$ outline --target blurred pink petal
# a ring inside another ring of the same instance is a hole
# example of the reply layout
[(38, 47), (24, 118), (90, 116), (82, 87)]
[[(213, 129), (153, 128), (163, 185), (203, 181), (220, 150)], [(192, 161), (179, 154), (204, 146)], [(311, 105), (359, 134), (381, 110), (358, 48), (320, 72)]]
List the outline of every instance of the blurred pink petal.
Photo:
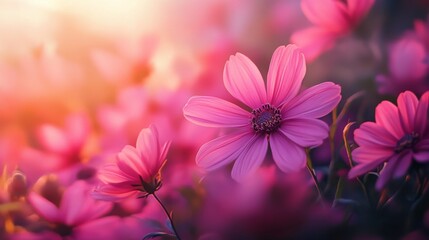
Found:
[(362, 19), (369, 11), (374, 4), (374, 0), (347, 0), (346, 2), (338, 0), (303, 0), (301, 3), (301, 8), (308, 20), (315, 25), (306, 29), (300, 30), (292, 34), (291, 41), (301, 47), (308, 61), (312, 61), (322, 53), (330, 49), (333, 45), (336, 39), (345, 35), (359, 24)]
[(31, 192), (28, 196), (28, 200), (36, 212), (41, 216), (47, 220), (51, 222), (55, 222), (60, 221), (60, 217), (61, 218), (59, 209), (52, 203), (39, 195), (33, 192)]
[(38, 135), (40, 142), (46, 150), (53, 152), (53, 153), (64, 154), (68, 153), (70, 146), (68, 140), (64, 131), (56, 127), (49, 125), (43, 125), (39, 127)]
[(117, 216), (110, 216), (91, 221), (80, 225), (74, 229), (73, 236), (78, 240), (93, 240), (95, 236), (99, 239), (108, 240), (114, 240), (119, 238), (119, 223), (123, 220)]
[(371, 161), (362, 163), (355, 166), (349, 171), (348, 176), (350, 179), (355, 178), (359, 176), (369, 172), (375, 169), (376, 168), (385, 161), (385, 158), (378, 158)]
[(245, 118), (250, 118), (250, 114), (246, 111), (239, 107), (227, 101), (215, 97), (203, 96), (195, 96), (190, 98), (188, 102), (184, 107), (185, 115), (184, 115), (187, 120), (191, 122), (202, 126), (211, 127), (235, 127), (244, 126), (248, 124), (248, 120)]
[(310, 21), (314, 24), (324, 28), (329, 29), (333, 31), (341, 31), (348, 27), (349, 23), (348, 14), (346, 6), (343, 2), (339, 1), (331, 0), (301, 0), (301, 7), (303, 12), (308, 19)]
[(348, 0), (347, 3), (348, 11), (350, 15), (352, 23), (353, 24), (357, 24), (359, 23), (355, 21), (358, 21), (364, 17), (369, 11), (374, 4), (375, 0)]
[(415, 153), (414, 152), (414, 157), (417, 162), (425, 163), (429, 162), (429, 138), (427, 138), (422, 140), (417, 144), (416, 149), (417, 149)]
[(389, 61), (389, 68), (391, 71), (393, 77), (399, 80), (404, 80), (408, 79), (412, 80), (416, 79), (420, 79), (427, 74), (428, 66), (423, 62), (427, 54), (424, 45), (418, 41), (412, 38), (408, 37), (404, 37), (395, 43), (392, 47), (390, 52)]
[(296, 43), (302, 50), (304, 54), (306, 59), (310, 62), (317, 58), (321, 54), (326, 51), (330, 49), (334, 46), (335, 40), (337, 38), (337, 34), (331, 32), (319, 27), (311, 27), (305, 29), (294, 32), (291, 37), (291, 42)]

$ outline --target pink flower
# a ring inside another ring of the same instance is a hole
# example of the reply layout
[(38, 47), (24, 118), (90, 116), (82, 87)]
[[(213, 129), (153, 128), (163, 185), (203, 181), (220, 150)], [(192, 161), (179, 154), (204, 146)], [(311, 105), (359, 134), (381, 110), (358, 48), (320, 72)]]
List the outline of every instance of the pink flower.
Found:
[(89, 137), (90, 131), (90, 123), (87, 115), (82, 113), (75, 113), (68, 116), (65, 121), (65, 126), (62, 128), (49, 124), (43, 124), (38, 129), (37, 136), (44, 149), (49, 152), (60, 158), (61, 163), (58, 163), (59, 168), (65, 168), (76, 163), (81, 162), (82, 158), (81, 154)]
[(260, 72), (251, 60), (239, 53), (230, 57), (224, 68), (224, 85), (231, 95), (242, 102), (251, 109), (246, 110), (236, 105), (216, 97), (200, 96), (195, 96), (189, 99), (183, 110), (185, 118), (196, 124), (208, 127), (224, 127), (236, 130), (228, 134), (215, 139), (203, 145), (196, 156), (196, 163), (207, 170), (214, 170), (236, 160), (232, 170), (232, 177), (237, 180), (241, 180), (259, 167), (265, 158), (269, 144), (275, 162), (282, 171), (286, 172), (299, 170), (305, 166), (306, 158), (304, 148), (319, 145), (328, 135), (328, 127), (326, 123), (317, 119), (329, 113), (340, 101), (340, 87), (330, 82), (320, 84), (299, 93), (302, 81), (306, 71), (304, 56), (294, 44), (277, 48), (273, 55), (268, 73), (267, 91)]
[(99, 178), (105, 184), (98, 187), (93, 193), (96, 198), (104, 200), (116, 200), (126, 198), (132, 195), (136, 195), (137, 197), (141, 198), (153, 193), (159, 189), (161, 185), (161, 174), (160, 172), (166, 161), (166, 156), (170, 143), (169, 141), (163, 145), (160, 144), (159, 139), (158, 132), (155, 126), (151, 124), (150, 128), (142, 129), (137, 139), (136, 148), (128, 145), (123, 148), (121, 152), (117, 155), (116, 162), (106, 165), (99, 173)]
[(427, 54), (424, 45), (416, 39), (409, 36), (405, 36), (393, 44), (390, 51), (389, 62), (390, 75), (376, 75), (376, 81), (378, 85), (378, 91), (383, 94), (397, 94), (405, 90), (410, 90), (416, 93), (421, 93), (429, 89), (429, 85), (424, 81), (428, 73), (428, 65), (425, 60)]
[(315, 26), (296, 32), (291, 36), (291, 41), (301, 47), (308, 61), (312, 61), (323, 52), (328, 50), (333, 46), (336, 39), (345, 35), (352, 29), (356, 27), (361, 20), (369, 11), (374, 3), (374, 0), (347, 0), (347, 4), (339, 0), (302, 0), (301, 7), (303, 12), (310, 22), (312, 22)]
[(382, 189), (391, 178), (398, 178), (406, 174), (407, 171), (412, 163), (413, 159), (418, 163), (425, 163), (429, 162), (429, 138), (428, 115), (429, 92), (424, 93), (420, 100), (409, 90), (400, 94), (397, 99), (398, 107), (390, 102), (386, 101), (381, 102), (376, 108), (375, 117), (375, 122), (364, 122), (354, 133), (354, 138), (359, 147), (352, 152), (352, 159), (359, 164), (354, 166), (349, 173), (349, 178), (354, 178), (368, 172), (384, 163), (384, 167), (376, 184), (377, 189)]
[(429, 83), (427, 79), (429, 72), (429, 27), (423, 21), (415, 21), (415, 27), (413, 31), (408, 31), (399, 39), (393, 43), (389, 50), (389, 60), (388, 65), (390, 73), (386, 75), (380, 74), (376, 76), (376, 80), (378, 87), (378, 91), (382, 94), (392, 94), (396, 95), (403, 91), (408, 90), (412, 91), (417, 94), (421, 94), (429, 89)]
[(119, 218), (115, 216), (100, 218), (111, 210), (113, 204), (106, 202), (94, 200), (89, 194), (90, 188), (84, 181), (78, 181), (66, 189), (62, 196), (60, 204), (58, 206), (34, 192), (31, 192), (28, 197), (28, 201), (37, 213), (46, 220), (53, 225), (53, 232), (64, 237), (70, 237), (74, 239), (91, 239), (95, 238), (108, 239), (115, 239), (115, 235), (113, 234), (116, 230), (114, 226), (120, 222)]

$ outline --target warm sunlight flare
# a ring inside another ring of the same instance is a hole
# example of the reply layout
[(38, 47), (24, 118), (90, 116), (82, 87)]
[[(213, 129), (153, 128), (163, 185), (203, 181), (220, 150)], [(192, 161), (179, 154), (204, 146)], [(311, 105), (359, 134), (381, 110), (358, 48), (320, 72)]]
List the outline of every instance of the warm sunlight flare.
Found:
[(203, 0), (104, 0), (0, 0), (0, 239), (13, 240), (172, 239), (222, 240), (259, 239), (402, 239), (429, 239), (429, 0)]

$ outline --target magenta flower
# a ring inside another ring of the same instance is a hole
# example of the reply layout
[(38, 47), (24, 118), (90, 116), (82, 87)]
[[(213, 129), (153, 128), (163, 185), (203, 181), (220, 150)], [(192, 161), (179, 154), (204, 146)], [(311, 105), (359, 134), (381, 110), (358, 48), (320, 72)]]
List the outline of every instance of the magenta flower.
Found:
[(44, 124), (39, 127), (37, 133), (38, 140), (44, 149), (48, 152), (58, 156), (61, 162), (55, 164), (62, 169), (69, 167), (75, 163), (79, 163), (82, 159), (82, 152), (89, 137), (90, 133), (90, 121), (88, 117), (85, 113), (73, 113), (66, 118), (64, 127), (62, 128), (49, 124)]
[(376, 79), (378, 90), (381, 94), (391, 94), (396, 95), (404, 91), (409, 90), (419, 95), (429, 90), (429, 82), (427, 81), (429, 74), (429, 67), (428, 63), (429, 59), (429, 22), (427, 23), (417, 19), (414, 24), (414, 30), (405, 32), (402, 36), (391, 45), (389, 49), (389, 58), (388, 60), (389, 74), (377, 74)]
[(52, 224), (52, 233), (55, 237), (51, 239), (64, 239), (91, 239), (95, 238), (106, 239), (115, 239), (115, 226), (120, 223), (120, 217), (112, 216), (101, 218), (102, 216), (107, 214), (112, 208), (112, 204), (108, 202), (98, 201), (94, 200), (89, 194), (90, 188), (84, 181), (77, 181), (66, 189), (62, 196), (60, 204), (58, 206), (33, 191), (28, 195), (28, 201), (37, 213), (47, 221)]
[(207, 170), (213, 170), (235, 161), (232, 171), (232, 177), (239, 181), (256, 170), (261, 164), (265, 158), (269, 146), (274, 160), (281, 170), (286, 172), (299, 170), (305, 166), (306, 158), (304, 148), (319, 145), (328, 135), (328, 127), (326, 123), (317, 119), (329, 113), (340, 101), (340, 86), (328, 82), (317, 85), (299, 93), (301, 85), (306, 69), (304, 56), (294, 44), (277, 48), (272, 57), (268, 73), (266, 90), (263, 79), (259, 71), (252, 61), (240, 53), (230, 57), (225, 66), (224, 73), (224, 84), (229, 93), (249, 107), (248, 110), (216, 97), (200, 96), (191, 97), (183, 109), (185, 118), (196, 124), (208, 127), (225, 127), (235, 130), (228, 134), (215, 139), (203, 145), (197, 154), (196, 159), (197, 164)]
[(303, 12), (309, 21), (313, 23), (315, 26), (295, 32), (291, 37), (291, 41), (301, 47), (308, 61), (311, 61), (325, 51), (333, 47), (336, 39), (345, 35), (358, 25), (362, 18), (366, 16), (374, 3), (374, 0), (347, 0), (347, 4), (339, 0), (301, 0), (301, 7)]
[(398, 107), (390, 102), (386, 101), (381, 102), (376, 108), (375, 117), (375, 122), (364, 122), (354, 133), (355, 142), (360, 146), (352, 152), (352, 159), (359, 164), (350, 169), (349, 178), (354, 178), (360, 175), (364, 174), (385, 163), (376, 184), (377, 189), (382, 189), (391, 178), (398, 178), (406, 174), (414, 159), (418, 163), (425, 163), (429, 162), (429, 138), (428, 115), (429, 92), (425, 92), (419, 101), (411, 91), (407, 91), (400, 94), (397, 99)]
[(105, 184), (100, 186), (95, 190), (94, 195), (96, 198), (104, 200), (117, 200), (129, 197), (134, 195), (140, 198), (152, 194), (160, 188), (161, 184), (161, 174), (160, 172), (166, 161), (166, 156), (170, 142), (161, 145), (159, 141), (158, 131), (153, 124), (148, 128), (141, 130), (137, 139), (136, 148), (128, 145), (123, 148), (116, 158), (116, 162), (108, 164), (99, 172), (99, 179)]

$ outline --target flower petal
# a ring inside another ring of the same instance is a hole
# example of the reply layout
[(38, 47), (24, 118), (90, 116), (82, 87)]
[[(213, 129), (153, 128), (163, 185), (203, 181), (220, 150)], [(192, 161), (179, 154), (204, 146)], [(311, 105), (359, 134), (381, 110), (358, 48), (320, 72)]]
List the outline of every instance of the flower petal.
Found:
[(429, 162), (429, 140), (427, 137), (426, 139), (420, 140), (415, 147), (416, 149), (416, 150), (413, 155), (416, 161), (421, 163), (425, 163)]
[(334, 109), (342, 98), (340, 94), (341, 90), (340, 86), (335, 84), (331, 82), (324, 82), (305, 90), (297, 96), (284, 106), (282, 110), (282, 114), (284, 119), (296, 118), (319, 118), (326, 115)]
[(372, 162), (376, 161), (380, 159), (385, 159), (383, 160), (387, 161), (389, 157), (395, 153), (390, 149), (382, 148), (377, 148), (370, 146), (368, 147), (359, 147), (352, 151), (352, 158), (354, 162), (361, 163), (365, 163)]
[(267, 80), (268, 100), (272, 105), (277, 106), (287, 102), (298, 94), (306, 71), (305, 59), (303, 54), (295, 45), (289, 44), (290, 45), (278, 47), (273, 54), (269, 68)]
[(40, 126), (37, 133), (37, 135), (39, 140), (45, 149), (51, 152), (58, 154), (66, 154), (71, 150), (70, 147), (70, 143), (65, 132), (61, 129), (51, 125), (47, 124)]
[(127, 175), (124, 175), (122, 169), (121, 171), (115, 163), (109, 163), (104, 166), (98, 172), (98, 177), (102, 182), (107, 184), (112, 183), (118, 183), (125, 182), (130, 180)]
[(329, 128), (327, 124), (321, 120), (315, 119), (308, 119), (301, 118), (297, 119), (289, 119), (283, 122), (280, 131), (288, 138), (292, 141), (301, 146), (304, 147), (316, 146), (322, 144), (323, 140), (328, 137), (328, 132)]
[(418, 103), (418, 100), (416, 96), (410, 91), (405, 91), (399, 95), (397, 100), (399, 115), (401, 122), (402, 125), (404, 129), (407, 133), (411, 133), (414, 129), (414, 125), (413, 127), (417, 107)]
[(323, 27), (332, 31), (343, 31), (347, 30), (349, 25), (349, 21), (347, 17), (347, 10), (345, 4), (340, 1), (324, 0), (303, 0), (301, 3), (301, 7), (303, 12), (308, 19), (310, 21), (314, 24)]
[[(403, 165), (399, 164), (401, 163), (399, 162), (403, 160), (403, 157), (407, 158), (411, 157), (411, 153), (410, 155), (409, 152), (405, 154), (395, 154), (390, 157), (386, 163), (386, 164), (382, 170), (381, 169), (380, 175), (376, 183), (375, 187), (377, 190), (381, 190), (392, 178), (395, 175), (393, 174), (398, 175), (398, 173), (402, 173), (404, 170)], [(408, 160), (409, 159), (404, 159), (407, 164)], [(406, 168), (405, 171), (407, 170)], [(394, 173), (397, 172), (396, 174)]]
[(422, 95), (418, 104), (415, 117), (414, 130), (422, 136), (427, 131), (428, 125), (428, 115), (429, 95), (429, 91), (427, 92), (426, 92)]
[(280, 132), (277, 132), (270, 135), (270, 146), (272, 153), (273, 158), (278, 167), (284, 172), (298, 171), (305, 167), (306, 161), (306, 156), (304, 148), (298, 145), (293, 142)]
[(375, 120), (377, 124), (383, 127), (397, 139), (399, 140), (404, 135), (404, 131), (400, 123), (399, 116), (398, 108), (392, 103), (388, 101), (383, 101), (379, 104), (378, 104), (375, 110)]
[(251, 114), (236, 105), (222, 99), (214, 97), (199, 96), (195, 96), (190, 98), (188, 102), (183, 109), (184, 117), (191, 122), (198, 125), (209, 127), (238, 127), (250, 124)]
[(386, 160), (385, 158), (379, 158), (375, 160), (359, 164), (355, 166), (349, 171), (348, 176), (349, 179), (352, 179), (369, 172), (374, 169), (376, 168)]
[(60, 210), (66, 224), (70, 226), (74, 226), (79, 225), (85, 222), (88, 222), (101, 216), (107, 213), (111, 209), (112, 205), (110, 202), (97, 201), (90, 196), (89, 191), (89, 186), (83, 181), (78, 181), (74, 183), (74, 184), (67, 188), (63, 195), (60, 206)]
[(328, 50), (334, 46), (335, 40), (338, 35), (325, 29), (320, 27), (311, 27), (305, 29), (294, 32), (291, 37), (291, 42), (297, 45), (301, 50), (304, 54), (305, 58), (307, 62), (311, 62), (324, 52)]
[(138, 179), (139, 174), (143, 177), (147, 177), (148, 173), (146, 168), (142, 166), (142, 160), (138, 150), (133, 147), (129, 145), (126, 145), (121, 152), (117, 154), (116, 161), (118, 168), (123, 172), (121, 173), (131, 179)]
[(234, 160), (236, 160), (241, 153), (245, 148), (249, 141), (251, 141), (255, 134), (247, 128), (246, 130), (239, 133), (232, 133), (215, 139), (203, 145), (199, 150), (196, 157), (196, 161), (197, 165), (209, 171), (214, 170), (227, 164)]
[(257, 168), (261, 165), (265, 158), (268, 146), (268, 141), (265, 136), (258, 135), (254, 135), (253, 139), (248, 142), (247, 146), (243, 150), (237, 159), (232, 169), (232, 178), (237, 181), (241, 181), (256, 171)]
[(396, 145), (397, 139), (392, 135), (379, 125), (373, 122), (365, 122), (360, 125), (360, 127), (354, 131), (354, 139), (359, 146), (374, 147), (385, 147), (393, 149)]
[(161, 147), (159, 143), (159, 136), (158, 131), (155, 125), (152, 125), (148, 128), (142, 129), (137, 139), (136, 143), (136, 147), (139, 154), (141, 157), (141, 159), (138, 163), (143, 167), (140, 171), (143, 179), (148, 180), (156, 174), (161, 166), (164, 159), (159, 159), (161, 152)]
[(347, 5), (349, 14), (352, 24), (357, 24), (369, 11), (373, 5), (375, 1), (376, 0), (347, 0)]
[(85, 114), (81, 113), (78, 113), (71, 115), (67, 118), (65, 122), (65, 126), (67, 131), (67, 136), (70, 142), (70, 143), (75, 149), (80, 150), (83, 146), (89, 135), (90, 131), (90, 125), (88, 117)]
[(106, 240), (114, 240), (120, 238), (119, 231), (121, 224), (122, 219), (117, 216), (109, 216), (86, 223), (78, 226), (73, 229), (73, 235), (74, 239), (85, 240), (93, 240), (94, 238)]
[(395, 42), (390, 51), (389, 62), (389, 68), (393, 76), (397, 79), (405, 81), (409, 81), (421, 79), (427, 74), (428, 67), (424, 60), (427, 56), (424, 44), (413, 37), (406, 36)]
[(405, 152), (401, 152), (401, 156), (397, 164), (397, 166), (395, 166), (395, 169), (393, 174), (393, 178), (398, 178), (404, 176), (408, 170), (411, 165), (413, 156), (412, 151), (403, 151)]
[(28, 196), (28, 200), (31, 205), (38, 214), (47, 220), (54, 223), (59, 221), (60, 220), (60, 216), (58, 208), (51, 202), (37, 194), (33, 192), (31, 192)]
[(266, 92), (263, 79), (260, 72), (253, 62), (243, 54), (238, 53), (234, 56), (231, 56), (225, 65), (223, 76), (225, 86), (229, 93), (237, 99), (241, 101), (250, 107), (254, 109), (260, 107), (262, 104), (267, 103), (267, 99)]

